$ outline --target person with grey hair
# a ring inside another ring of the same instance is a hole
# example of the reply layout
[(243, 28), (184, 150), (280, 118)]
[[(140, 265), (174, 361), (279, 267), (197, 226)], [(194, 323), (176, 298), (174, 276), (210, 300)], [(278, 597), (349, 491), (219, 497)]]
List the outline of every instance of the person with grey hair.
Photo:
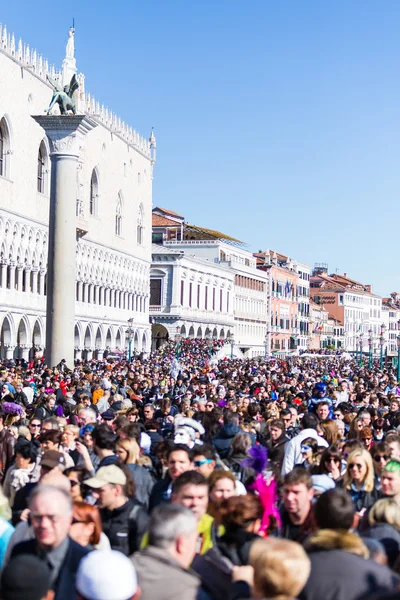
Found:
[(34, 538), (18, 544), (12, 549), (11, 558), (25, 554), (37, 556), (51, 569), (51, 587), (55, 593), (54, 600), (76, 600), (75, 579), (80, 560), (90, 551), (72, 540), (68, 535), (72, 520), (73, 507), (71, 497), (63, 488), (47, 485), (39, 485), (32, 492), (29, 499), (30, 518), (33, 530)]
[(209, 600), (209, 596), (201, 586), (201, 580), (194, 572), (188, 569), (195, 555), (198, 533), (196, 516), (188, 509), (180, 505), (172, 504), (160, 504), (152, 513), (148, 531), (149, 546), (131, 557), (136, 570), (141, 591), (141, 600), (174, 600), (179, 597), (188, 600)]

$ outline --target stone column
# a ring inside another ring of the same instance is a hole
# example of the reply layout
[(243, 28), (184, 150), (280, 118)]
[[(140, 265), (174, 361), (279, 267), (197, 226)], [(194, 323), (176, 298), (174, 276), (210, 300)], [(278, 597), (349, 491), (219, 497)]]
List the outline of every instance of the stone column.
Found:
[(32, 292), (32, 293), (37, 294), (38, 294), (38, 269), (34, 268), (32, 272), (33, 272)]
[(16, 346), (8, 345), (6, 347), (6, 359), (8, 360), (13, 359), (15, 347)]
[(25, 292), (31, 293), (29, 292), (33, 291), (31, 289), (31, 269), (30, 267), (26, 267), (24, 275), (25, 281)]
[(29, 346), (26, 344), (22, 344), (24, 345), (20, 345), (21, 353), (20, 358), (21, 358), (27, 361), (29, 360)]
[(74, 363), (75, 286), (76, 278), (76, 196), (77, 162), (84, 138), (96, 125), (95, 121), (84, 115), (64, 116), (45, 115), (32, 117), (44, 129), (50, 142), (51, 175), (48, 260), (46, 323), (46, 361), (49, 366), (55, 366), (65, 357), (68, 366), (72, 367)]
[(15, 290), (15, 264), (14, 262), (10, 262), (10, 290)]
[(78, 281), (78, 301), (81, 302), (83, 301), (83, 283), (82, 281)]
[(6, 289), (7, 287), (7, 263), (2, 263), (1, 268), (1, 285), (3, 289)]
[(19, 292), (23, 291), (23, 267), (22, 265), (18, 265), (17, 268), (17, 288)]
[(43, 269), (41, 269), (39, 275), (39, 294), (43, 296), (45, 293), (45, 279), (46, 271)]
[(90, 361), (91, 359), (92, 361), (93, 355), (93, 348), (92, 350), (91, 348), (87, 350), (87, 353), (86, 360)]
[(102, 359), (103, 361), (104, 349), (99, 349), (97, 352), (97, 359), (101, 361)]

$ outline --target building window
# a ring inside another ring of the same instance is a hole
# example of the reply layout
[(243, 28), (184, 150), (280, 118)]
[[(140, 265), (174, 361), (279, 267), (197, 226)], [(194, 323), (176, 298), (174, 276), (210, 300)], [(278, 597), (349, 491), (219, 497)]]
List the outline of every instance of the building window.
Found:
[(161, 300), (162, 298), (162, 279), (155, 279), (151, 278), (150, 281), (150, 305), (153, 306), (161, 306), (162, 304)]
[(224, 290), (220, 289), (220, 311), (222, 314), (223, 310), (223, 291)]
[(137, 244), (142, 246), (143, 242), (143, 209), (141, 205), (139, 208), (137, 220)]
[(189, 284), (189, 306), (191, 309), (192, 305), (192, 289), (193, 285), (191, 281)]
[(116, 206), (115, 221), (115, 233), (118, 237), (122, 235), (122, 199), (120, 194), (118, 198)]
[(4, 117), (0, 122), (0, 176), (7, 177), (9, 176), (8, 169), (8, 160), (10, 149), (10, 140), (9, 131)]
[(90, 192), (89, 209), (90, 215), (95, 216), (98, 214), (98, 208), (97, 204), (98, 198), (98, 178), (97, 173), (95, 169), (93, 169), (91, 178), (90, 187)]
[(45, 193), (45, 177), (46, 167), (46, 149), (44, 143), (42, 142), (39, 147), (37, 163), (37, 191), (42, 194)]
[(215, 307), (216, 293), (216, 289), (214, 286), (213, 291), (212, 306), (212, 310), (215, 311)]
[(181, 280), (180, 301), (181, 306), (185, 305), (184, 304), (184, 282), (185, 281)]
[(205, 289), (205, 310), (208, 310), (208, 287), (206, 284)]
[(197, 289), (197, 308), (200, 309), (200, 284), (198, 284)]

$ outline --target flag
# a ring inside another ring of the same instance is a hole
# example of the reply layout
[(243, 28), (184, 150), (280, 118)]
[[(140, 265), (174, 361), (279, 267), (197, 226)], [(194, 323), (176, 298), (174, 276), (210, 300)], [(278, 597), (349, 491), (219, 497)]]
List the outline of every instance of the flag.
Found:
[(291, 290), (289, 282), (287, 280), (285, 287), (285, 296), (289, 295)]

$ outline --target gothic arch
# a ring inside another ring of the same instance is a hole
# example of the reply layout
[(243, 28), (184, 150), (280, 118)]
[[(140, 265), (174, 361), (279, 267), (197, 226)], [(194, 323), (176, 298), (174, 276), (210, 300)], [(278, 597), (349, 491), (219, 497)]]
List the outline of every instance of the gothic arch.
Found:
[(189, 330), (188, 337), (191, 339), (195, 338), (194, 337), (194, 328), (192, 325)]
[(11, 178), (10, 159), (12, 147), (12, 139), (10, 121), (8, 116), (4, 115), (0, 120), (0, 176), (5, 177), (9, 179)]
[(85, 349), (89, 349), (93, 347), (93, 329), (90, 323), (89, 323), (86, 328), (85, 332), (84, 341), (84, 347)]
[(74, 344), (76, 348), (80, 348), (83, 346), (82, 339), (82, 327), (80, 322), (79, 322), (75, 324), (74, 333)]
[(89, 205), (89, 211), (90, 215), (94, 216), (98, 216), (99, 200), (99, 175), (98, 168), (94, 167), (91, 174), (90, 186)]
[(203, 337), (202, 329), (203, 328), (199, 327), (198, 326), (197, 335), (196, 337), (200, 339), (204, 338)]
[(97, 329), (95, 340), (95, 347), (98, 348), (103, 348), (103, 330), (101, 325), (99, 325)]

